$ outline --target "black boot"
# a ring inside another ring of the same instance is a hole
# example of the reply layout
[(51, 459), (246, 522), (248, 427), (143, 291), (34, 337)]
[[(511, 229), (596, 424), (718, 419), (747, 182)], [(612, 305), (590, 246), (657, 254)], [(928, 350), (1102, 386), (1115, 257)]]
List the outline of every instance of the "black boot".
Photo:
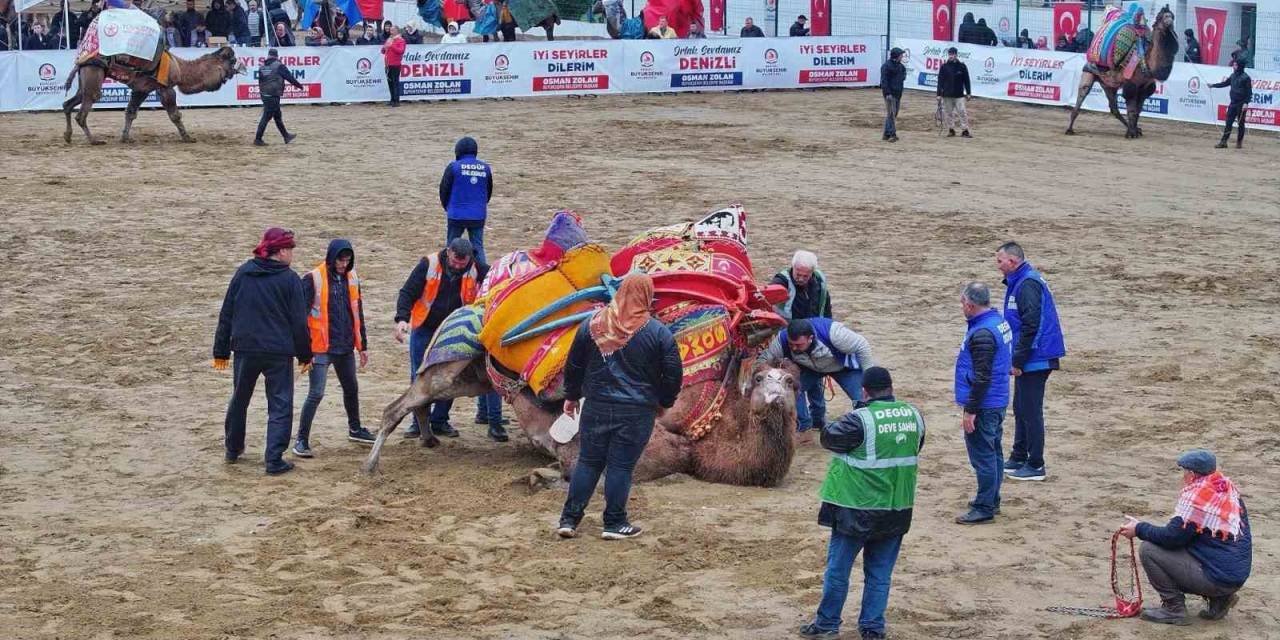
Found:
[(497, 442), (503, 443), (509, 441), (509, 437), (505, 428), (499, 424), (491, 424), (488, 429), (488, 437)]

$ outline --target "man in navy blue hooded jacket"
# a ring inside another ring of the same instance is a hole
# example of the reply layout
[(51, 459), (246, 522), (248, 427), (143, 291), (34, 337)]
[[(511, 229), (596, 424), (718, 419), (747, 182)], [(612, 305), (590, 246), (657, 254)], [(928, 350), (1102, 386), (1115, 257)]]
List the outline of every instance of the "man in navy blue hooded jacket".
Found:
[(244, 450), (247, 411), (259, 375), (265, 377), (268, 412), (267, 444), (265, 452), (266, 473), (276, 475), (290, 471), (294, 465), (283, 460), (283, 454), (288, 446), (292, 427), (293, 373), (292, 362), (294, 357), (308, 369), (312, 358), (301, 279), (289, 266), (295, 245), (294, 233), (280, 228), (270, 228), (254, 251), (254, 257), (238, 269), (227, 290), (219, 316), (213, 347), (213, 367), (224, 371), (234, 351), (233, 394), (228, 405), (224, 427), (225, 461), (234, 464)]
[(1014, 377), (1013, 409), (1015, 420), (1015, 434), (1013, 446), (1003, 470), (1012, 480), (1043, 481), (1047, 474), (1044, 456), (1045, 429), (1043, 411), (1045, 389), (1050, 372), (1059, 368), (1059, 359), (1065, 355), (1065, 344), (1053, 294), (1039, 272), (1026, 262), (1024, 249), (1015, 242), (1005, 242), (996, 252), (997, 267), (1005, 276), (1006, 290), (1003, 313), (1014, 335), (1011, 372)]
[(446, 167), (439, 186), (440, 201), (447, 214), (447, 243), (463, 235), (465, 230), (473, 246), (478, 263), (488, 264), (483, 244), (483, 233), (487, 215), (487, 205), (493, 193), (493, 182), (491, 166), (477, 158), (478, 144), (472, 137), (462, 137), (455, 145), (455, 160)]

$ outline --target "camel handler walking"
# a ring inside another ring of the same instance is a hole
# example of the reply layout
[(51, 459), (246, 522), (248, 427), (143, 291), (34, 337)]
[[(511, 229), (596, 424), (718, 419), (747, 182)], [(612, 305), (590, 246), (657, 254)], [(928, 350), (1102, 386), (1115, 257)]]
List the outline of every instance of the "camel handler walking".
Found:
[(826, 406), (824, 380), (830, 376), (855, 405), (861, 398), (862, 376), (864, 370), (874, 364), (870, 345), (866, 338), (839, 322), (826, 318), (810, 318), (801, 320), (792, 320), (786, 329), (775, 336), (757, 360), (788, 359), (800, 368), (800, 387), (797, 392), (797, 432), (804, 432), (814, 426), (820, 427), (825, 424)]
[(355, 269), (354, 250), (349, 240), (335, 239), (330, 242), (324, 262), (302, 277), (305, 302), (309, 310), (307, 318), (313, 362), (309, 377), (309, 391), (303, 406), (296, 440), (291, 452), (300, 458), (313, 458), (309, 444), (310, 431), (318, 407), (324, 396), (329, 367), (333, 366), (343, 391), (343, 402), (348, 421), (348, 440), (361, 444), (372, 445), (376, 437), (360, 424), (357, 367), (363, 369), (368, 364), (367, 335), (360, 281)]
[(247, 411), (259, 376), (265, 377), (268, 413), (265, 459), (266, 474), (277, 475), (291, 471), (295, 465), (282, 459), (289, 444), (293, 415), (293, 358), (297, 358), (304, 373), (310, 369), (312, 357), (302, 282), (290, 267), (296, 242), (293, 232), (280, 228), (269, 228), (254, 251), (254, 257), (239, 268), (229, 284), (219, 316), (213, 347), (213, 368), (225, 371), (234, 351), (233, 389), (224, 424), (226, 462), (235, 463), (244, 451)]
[(853, 411), (820, 428), (820, 444), (834, 454), (819, 493), (822, 502), (818, 518), (820, 525), (832, 528), (821, 600), (814, 621), (800, 629), (801, 635), (813, 637), (836, 637), (840, 630), (852, 566), (859, 552), (864, 552), (863, 563), (864, 582), (858, 628), (862, 639), (885, 638), (885, 618), (892, 574), (904, 536), (910, 528), (917, 477), (917, 458), (925, 439), (925, 421), (915, 405), (895, 399), (890, 372), (882, 367), (869, 367), (861, 380), (865, 401), (858, 402)]
[[(454, 238), (446, 249), (421, 259), (400, 289), (395, 319), (395, 339), (403, 344), (407, 335), (409, 341), (410, 381), (414, 380), (428, 346), (439, 327), (452, 312), (475, 301), (480, 284), (490, 268), (474, 258), (472, 242), (464, 238)], [(450, 437), (458, 437), (459, 433), (449, 422), (449, 412), (452, 406), (452, 399), (433, 402), (430, 409), (430, 428), (434, 434)], [(500, 423), (490, 425), (489, 437), (499, 442), (506, 442), (509, 438)], [(420, 437), (421, 427), (416, 416), (404, 437)]]
[(578, 455), (557, 530), (561, 538), (574, 538), (602, 472), (605, 476), (602, 538), (608, 540), (630, 539), (641, 534), (641, 528), (630, 523), (626, 508), (632, 481), (632, 473), (651, 436), (656, 419), (673, 406), (683, 383), (683, 366), (674, 338), (667, 327), (652, 317), (650, 309), (654, 295), (653, 281), (646, 273), (633, 272), (625, 277), (612, 302), (582, 323), (572, 343), (564, 371), (564, 413), (572, 418), (578, 415), (580, 401), (585, 400), (580, 421)]
[(258, 72), (260, 98), (263, 104), (263, 111), (257, 128), (254, 142), (254, 146), (266, 146), (263, 136), (269, 121), (274, 120), (276, 125), (286, 144), (292, 142), (297, 136), (289, 133), (284, 125), (280, 101), (283, 95), (285, 81), (299, 89), (303, 89), (303, 85), (298, 82), (287, 67), (279, 61), (278, 51), (272, 47)]
[(1252, 98), (1252, 79), (1245, 71), (1245, 61), (1241, 58), (1235, 58), (1232, 62), (1233, 73), (1221, 82), (1209, 85), (1213, 88), (1219, 88), (1230, 87), (1229, 97), (1230, 101), (1227, 110), (1222, 137), (1215, 148), (1226, 148), (1232, 130), (1233, 122), (1238, 121), (1238, 129), (1236, 143), (1236, 148), (1242, 148), (1248, 105)]
[(971, 138), (967, 114), (967, 101), (971, 94), (971, 85), (969, 73), (966, 65), (958, 59), (958, 51), (955, 46), (947, 49), (947, 60), (939, 70), (937, 78), (937, 97), (943, 109), (944, 119), (949, 128), (948, 137), (954, 137), (956, 133), (955, 129), (958, 125), (962, 130), (962, 137)]
[(1199, 618), (1220, 621), (1238, 601), (1238, 592), (1250, 575), (1252, 558), (1251, 529), (1247, 509), (1234, 483), (1219, 471), (1215, 455), (1206, 450), (1198, 449), (1182, 453), (1176, 464), (1182, 471), (1182, 490), (1172, 518), (1164, 527), (1142, 522), (1130, 516), (1121, 530), (1122, 535), (1143, 540), (1139, 556), (1149, 582), (1161, 598), (1162, 606), (1143, 609), (1141, 619), (1156, 623), (1187, 625), (1185, 594), (1199, 595), (1207, 599), (1207, 607), (1199, 612)]

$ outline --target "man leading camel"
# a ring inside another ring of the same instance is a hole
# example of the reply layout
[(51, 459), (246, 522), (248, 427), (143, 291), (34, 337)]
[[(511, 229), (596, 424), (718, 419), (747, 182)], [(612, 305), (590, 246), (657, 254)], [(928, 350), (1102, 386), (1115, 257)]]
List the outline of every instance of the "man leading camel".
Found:
[(800, 368), (800, 377), (797, 399), (798, 431), (803, 432), (814, 426), (820, 427), (825, 424), (826, 408), (824, 382), (827, 377), (832, 378), (854, 404), (860, 399), (862, 372), (874, 364), (869, 341), (843, 324), (827, 318), (810, 318), (791, 321), (786, 329), (779, 333), (761, 354), (759, 360), (790, 360)]
[(565, 415), (575, 417), (581, 400), (587, 400), (582, 408), (579, 434), (580, 450), (556, 533), (563, 538), (574, 538), (602, 472), (605, 476), (605, 502), (602, 539), (632, 539), (642, 531), (628, 521), (626, 507), (635, 465), (649, 441), (657, 417), (673, 406), (683, 383), (683, 366), (671, 330), (650, 315), (655, 286), (647, 274), (635, 272), (625, 277), (612, 302), (582, 323), (572, 343), (565, 368)]
[[(414, 379), (434, 334), (450, 313), (475, 301), (480, 283), (490, 267), (476, 260), (471, 242), (464, 238), (454, 238), (446, 249), (421, 259), (400, 290), (397, 304), (395, 338), (402, 343), (409, 338), (410, 380)], [(430, 411), (430, 428), (434, 434), (457, 438), (459, 434), (449, 423), (449, 411), (452, 405), (452, 399), (432, 403)], [(489, 437), (500, 442), (506, 442), (508, 437), (501, 424), (490, 424)], [(415, 414), (411, 427), (405, 433), (405, 437), (421, 436), (420, 425)]]
[(264, 457), (267, 475), (277, 475), (293, 470), (293, 464), (283, 460), (292, 428), (293, 374), (292, 361), (296, 356), (304, 372), (309, 370), (312, 358), (302, 283), (290, 266), (296, 244), (293, 232), (280, 228), (271, 228), (266, 231), (252, 258), (238, 269), (227, 290), (219, 316), (213, 347), (213, 367), (225, 371), (234, 351), (233, 393), (227, 409), (224, 427), (225, 460), (229, 463), (235, 463), (244, 450), (247, 410), (259, 376), (265, 377), (268, 408), (267, 444)]

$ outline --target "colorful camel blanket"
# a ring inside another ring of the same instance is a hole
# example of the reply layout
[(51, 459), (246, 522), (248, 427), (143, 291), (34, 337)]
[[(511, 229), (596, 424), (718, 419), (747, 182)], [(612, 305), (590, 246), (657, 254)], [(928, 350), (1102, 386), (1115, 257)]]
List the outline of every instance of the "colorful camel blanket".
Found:
[(1130, 79), (1138, 69), (1146, 70), (1145, 51), (1149, 30), (1146, 25), (1142, 8), (1135, 2), (1125, 11), (1112, 7), (1107, 13), (1087, 52), (1087, 61), (1101, 71), (1122, 70), (1124, 79)]
[(458, 309), (448, 316), (434, 335), (419, 369), (419, 373), (434, 365), (462, 360), (470, 360), (484, 353), (484, 349), (478, 338), (483, 322), (482, 309), (478, 304)]

